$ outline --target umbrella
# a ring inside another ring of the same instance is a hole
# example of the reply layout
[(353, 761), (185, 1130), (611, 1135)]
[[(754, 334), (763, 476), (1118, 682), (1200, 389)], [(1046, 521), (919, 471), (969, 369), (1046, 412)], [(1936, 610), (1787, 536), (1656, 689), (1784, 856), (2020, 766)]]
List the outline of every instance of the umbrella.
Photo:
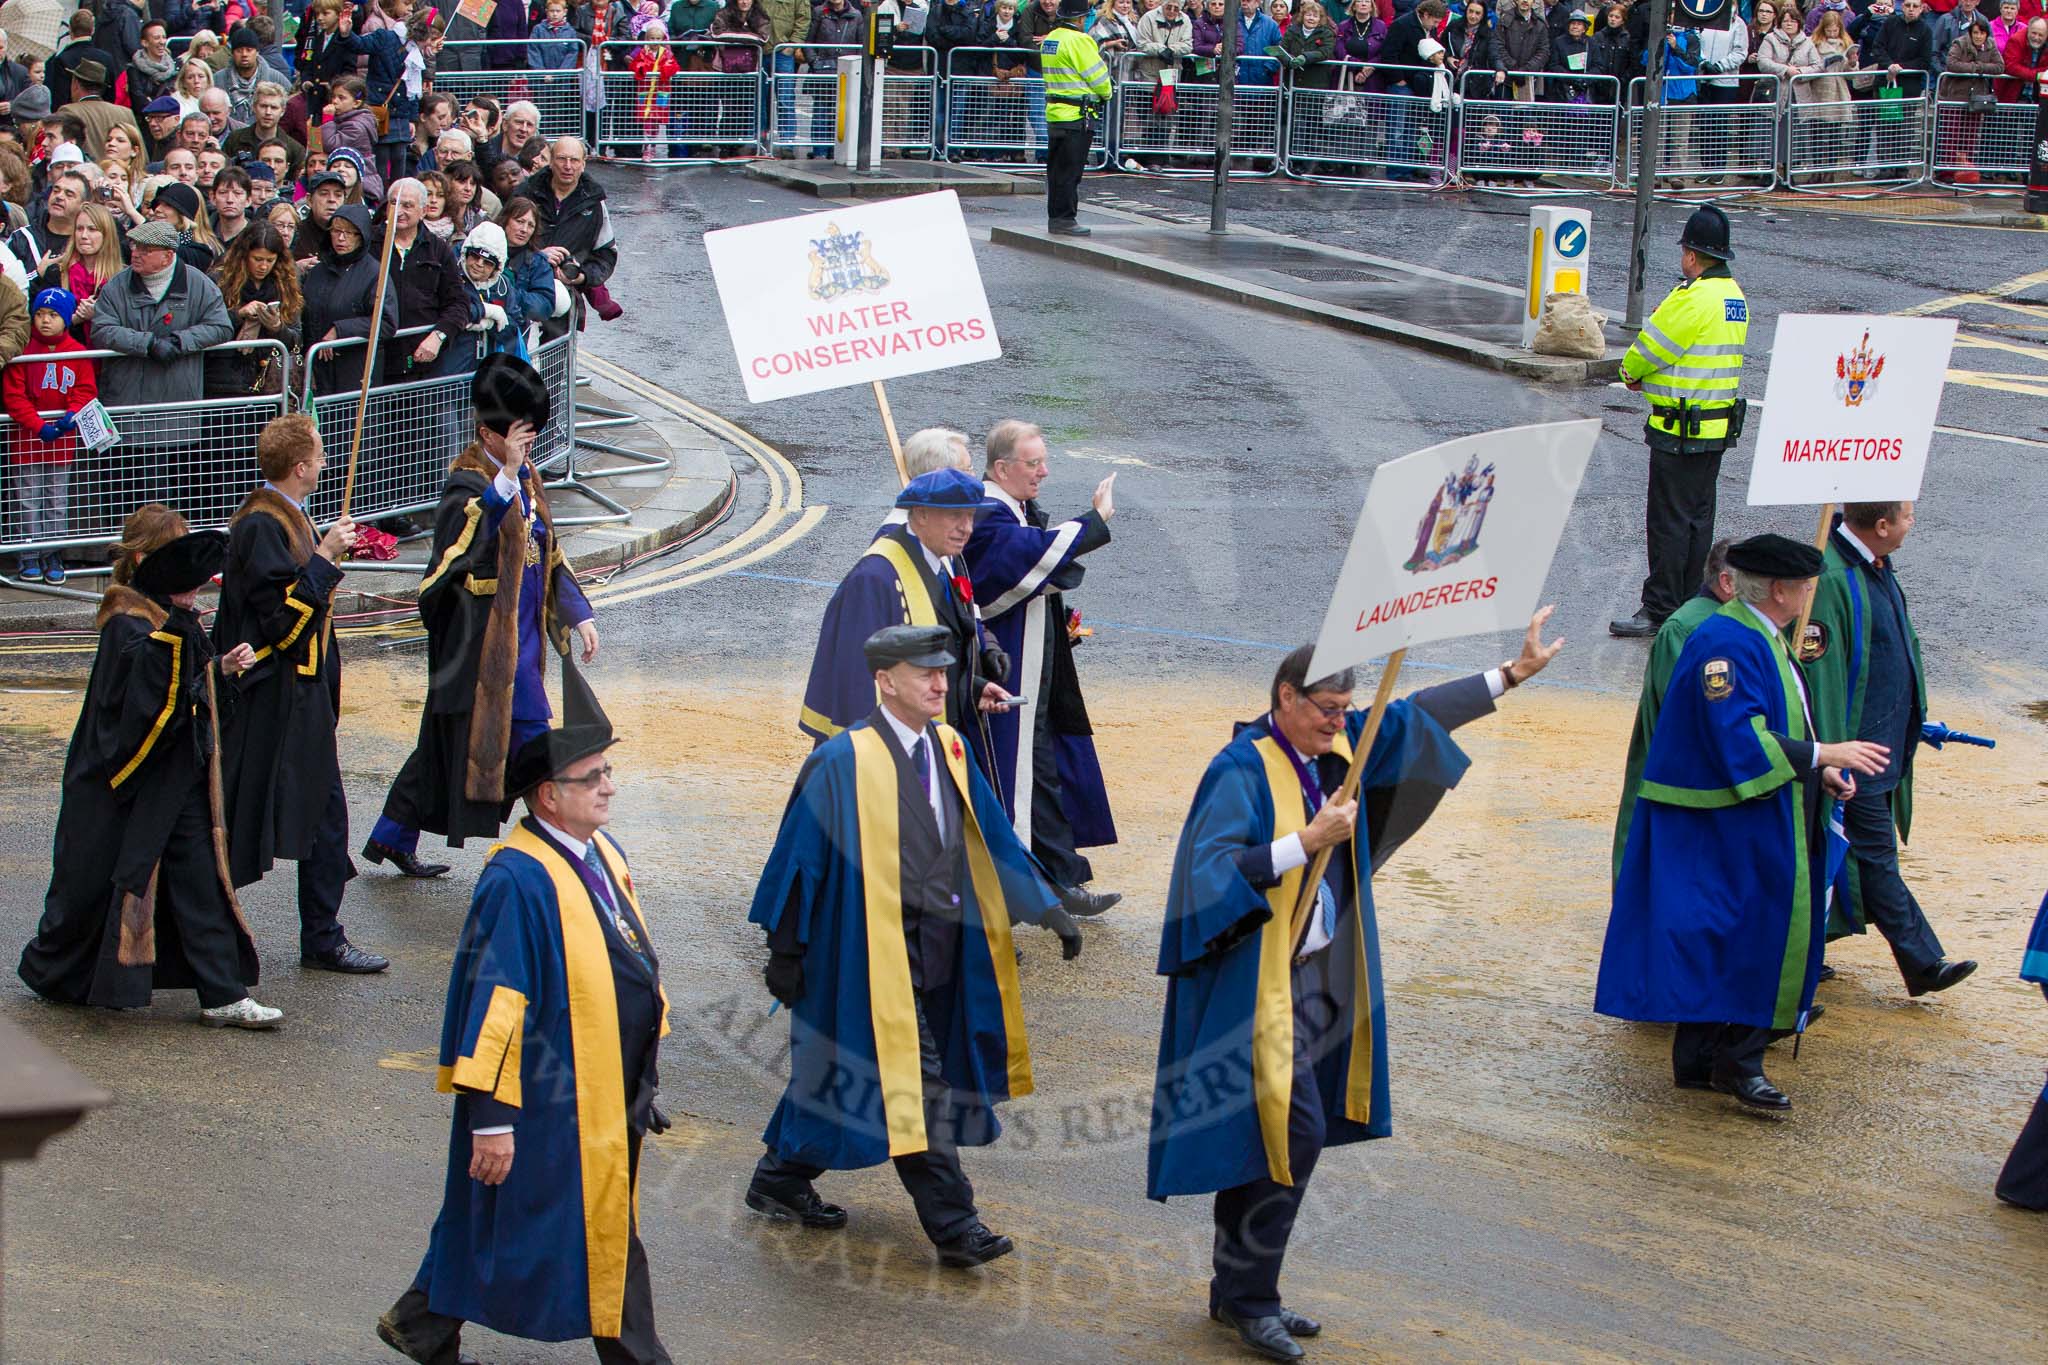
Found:
[(0, 7), (0, 26), (8, 35), (8, 58), (24, 63), (32, 58), (47, 58), (53, 54), (65, 36), (69, 16), (63, 0), (6, 0)]

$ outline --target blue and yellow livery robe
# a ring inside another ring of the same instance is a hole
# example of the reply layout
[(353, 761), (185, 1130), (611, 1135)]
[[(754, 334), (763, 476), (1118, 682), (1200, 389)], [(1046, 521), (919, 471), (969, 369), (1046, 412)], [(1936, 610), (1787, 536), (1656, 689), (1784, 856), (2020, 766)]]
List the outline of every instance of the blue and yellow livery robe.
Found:
[[(456, 1095), (443, 1204), (415, 1284), (425, 1288), (432, 1310), (525, 1338), (551, 1341), (619, 1334), (629, 1242), (637, 1220), (637, 1192), (630, 1164), (629, 1109), (651, 1084), (653, 1040), (623, 1040), (621, 1018), (646, 1012), (657, 1038), (668, 1033), (667, 1004), (650, 947), (646, 978), (621, 979), (614, 961), (631, 952), (565, 852), (523, 820), (492, 853), (478, 881), (451, 971), (436, 1086)], [(507, 1180), (493, 1188), (469, 1177), (473, 1127), (481, 1126), (473, 1096), (516, 1110), (514, 1159)], [(594, 838), (614, 884), (625, 892), (619, 911), (645, 946), (648, 933), (622, 848), (601, 830)]]
[[(814, 750), (798, 777), (754, 898), (750, 919), (779, 943), (793, 940), (802, 948), (806, 991), (791, 1011), (791, 1079), (762, 1139), (777, 1156), (830, 1169), (857, 1169), (928, 1149), (920, 1053), (900, 894), (899, 769), (886, 739), (862, 720)], [(1057, 901), (1016, 839), (1003, 808), (955, 730), (941, 723), (931, 727), (947, 772), (961, 798), (968, 877), (961, 896), (961, 929), (947, 1017), (928, 1018), (959, 1119), (958, 1146), (987, 1145), (1000, 1133), (993, 1105), (1032, 1093), (1032, 1078), (1010, 927), (1013, 921), (1037, 924)]]
[[(1169, 978), (1152, 1109), (1147, 1191), (1153, 1199), (1221, 1191), (1264, 1177), (1291, 1186), (1287, 1122), (1294, 1080), (1293, 917), (1307, 869), (1296, 869), (1267, 889), (1248, 881), (1238, 855), (1305, 829), (1309, 816), (1298, 775), (1263, 717), (1244, 726), (1208, 765), (1181, 833), (1173, 867), (1157, 971)], [(1315, 1066), (1330, 1147), (1385, 1137), (1391, 1130), (1385, 1007), (1371, 877), (1461, 778), (1469, 762), (1425, 703), (1411, 697), (1389, 704), (1360, 781), (1361, 833), (1331, 857), (1340, 915), (1327, 953), (1334, 1012)], [(1322, 772), (1340, 777), (1367, 720), (1365, 710), (1352, 710)]]
[(1676, 662), (1646, 759), (1613, 899), (1594, 1004), (1601, 1014), (1639, 1021), (1737, 1024), (1778, 1029), (1802, 1028), (1821, 964), (1829, 837), (1819, 818), (1820, 790), (1795, 664), (1782, 635), (1739, 601), (1724, 605), (1693, 632)]

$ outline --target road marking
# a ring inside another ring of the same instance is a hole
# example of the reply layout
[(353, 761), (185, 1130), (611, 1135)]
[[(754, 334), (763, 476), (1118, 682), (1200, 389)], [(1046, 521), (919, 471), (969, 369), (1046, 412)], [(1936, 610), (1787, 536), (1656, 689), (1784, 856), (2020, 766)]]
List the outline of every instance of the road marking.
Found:
[(2043, 270), (2009, 280), (1983, 291), (1956, 294), (1914, 305), (1896, 311), (1895, 316), (1930, 316), (1954, 307), (1972, 304), (1998, 304), (2002, 306), (2015, 306), (2000, 303), (2003, 297), (2020, 292), (2035, 285), (2048, 284), (2048, 270)]
[[(825, 513), (825, 505), (805, 507), (801, 474), (779, 451), (735, 423), (655, 383), (596, 356), (580, 355), (578, 360), (609, 383), (631, 392), (738, 448), (755, 463), (769, 483), (769, 503), (760, 516), (737, 535), (717, 547), (647, 573), (611, 582), (588, 593), (592, 604), (623, 603), (701, 583), (782, 550), (814, 529)], [(780, 533), (759, 548), (748, 548), (780, 528)], [(783, 526), (793, 516), (794, 524)]]

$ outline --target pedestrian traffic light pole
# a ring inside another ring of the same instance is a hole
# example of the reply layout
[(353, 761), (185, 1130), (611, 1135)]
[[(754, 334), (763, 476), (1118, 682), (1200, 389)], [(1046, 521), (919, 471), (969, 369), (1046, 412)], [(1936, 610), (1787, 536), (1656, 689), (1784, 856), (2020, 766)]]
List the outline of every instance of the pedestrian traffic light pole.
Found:
[[(1331, 801), (1341, 803), (1355, 799), (1367, 763), (1405, 658), (1405, 646), (1392, 652), (1386, 660), (1366, 723), (1356, 745), (1344, 781)], [(1336, 845), (1327, 845), (1316, 854), (1308, 867), (1293, 917), (1292, 936), (1293, 955), (1299, 955), (1312, 922), (1321, 884)], [(1370, 836), (1362, 810), (1351, 837), (1354, 841)]]
[(1655, 56), (1648, 64), (1641, 129), (1636, 152), (1634, 209), (1627, 300), (1623, 328), (1638, 332), (1643, 324), (1647, 270), (1647, 249), (1661, 127), (1664, 68), (1670, 30), (1669, 0), (1652, 0), (1649, 25), (1649, 51)]
[(1218, 55), (1220, 60), (1217, 76), (1216, 162), (1212, 187), (1211, 220), (1209, 232), (1215, 235), (1227, 235), (1227, 192), (1230, 170), (1231, 125), (1234, 99), (1235, 69), (1243, 20), (1238, 13), (1227, 13)]

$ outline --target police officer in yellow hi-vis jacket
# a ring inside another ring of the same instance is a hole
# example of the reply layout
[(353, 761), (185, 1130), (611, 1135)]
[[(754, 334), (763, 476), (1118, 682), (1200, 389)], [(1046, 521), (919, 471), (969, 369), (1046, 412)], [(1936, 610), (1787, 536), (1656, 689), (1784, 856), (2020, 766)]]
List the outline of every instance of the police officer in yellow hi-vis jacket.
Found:
[(1047, 203), (1050, 233), (1065, 235), (1088, 235), (1090, 230), (1078, 224), (1079, 186), (1099, 110), (1110, 102), (1114, 86), (1096, 41), (1079, 28), (1089, 10), (1087, 0), (1060, 0), (1057, 26), (1040, 41), (1041, 73), (1044, 81), (1049, 144), (1047, 159)]
[(1722, 455), (1741, 435), (1746, 404), (1736, 396), (1742, 368), (1749, 316), (1744, 293), (1729, 272), (1730, 232), (1727, 216), (1711, 204), (1693, 212), (1680, 239), (1683, 282), (1665, 299), (1639, 333), (1620, 366), (1627, 387), (1647, 397), (1646, 439), (1650, 450), (1646, 526), (1649, 571), (1636, 614), (1610, 623), (1611, 634), (1625, 638), (1650, 638), (1699, 584), (1714, 534), (1716, 490)]

